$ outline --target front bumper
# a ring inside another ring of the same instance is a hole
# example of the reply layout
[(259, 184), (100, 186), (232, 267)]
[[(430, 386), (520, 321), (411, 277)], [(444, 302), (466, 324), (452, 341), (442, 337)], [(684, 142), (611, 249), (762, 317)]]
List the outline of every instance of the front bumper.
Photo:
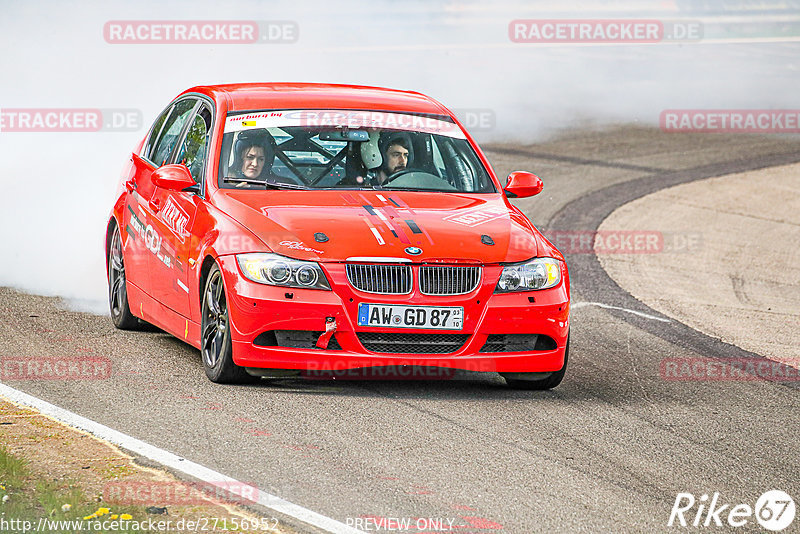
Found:
[[(485, 372), (552, 372), (563, 368), (569, 324), (569, 301), (565, 270), (560, 285), (547, 290), (507, 294), (493, 294), (501, 267), (485, 266), (482, 284), (472, 293), (456, 296), (425, 296), (414, 290), (410, 295), (385, 295), (359, 292), (348, 283), (344, 264), (322, 264), (333, 291), (276, 287), (251, 282), (242, 276), (234, 256), (218, 257), (227, 288), (234, 363), (243, 367), (311, 371), (333, 371), (390, 366), (430, 367)], [(451, 334), (455, 332), (426, 329), (410, 331), (404, 328), (376, 328), (357, 325), (357, 309), (360, 302), (412, 305), (464, 306), (464, 328), (456, 333), (466, 335), (466, 341), (456, 351), (445, 354), (388, 353), (369, 351), (359, 339), (359, 333), (378, 332), (405, 334)], [(324, 332), (330, 317), (336, 321), (335, 341), (328, 349), (263, 346), (263, 333), (273, 331), (293, 331)], [(554, 342), (545, 349), (520, 352), (487, 352), (486, 345), (490, 335), (500, 334), (537, 334)]]

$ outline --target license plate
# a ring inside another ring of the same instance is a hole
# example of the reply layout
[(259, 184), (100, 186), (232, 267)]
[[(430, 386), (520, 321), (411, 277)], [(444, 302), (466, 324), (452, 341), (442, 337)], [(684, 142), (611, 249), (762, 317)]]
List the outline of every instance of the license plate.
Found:
[(368, 303), (360, 303), (358, 313), (358, 326), (433, 329), (461, 330), (463, 326), (463, 317), (464, 311), (463, 307), (406, 306)]

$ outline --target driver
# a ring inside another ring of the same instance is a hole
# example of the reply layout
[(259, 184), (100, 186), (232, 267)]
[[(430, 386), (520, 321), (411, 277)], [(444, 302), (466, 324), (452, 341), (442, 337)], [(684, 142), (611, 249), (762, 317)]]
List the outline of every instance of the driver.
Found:
[(251, 179), (255, 179), (260, 176), (265, 164), (266, 160), (264, 152), (264, 146), (253, 143), (244, 149), (240, 155), (241, 156), (242, 164), (240, 171), (243, 177)]
[(263, 180), (267, 178), (274, 156), (274, 152), (271, 147), (269, 133), (264, 130), (253, 130), (240, 133), (234, 147), (234, 162), (230, 170), (232, 176), (236, 178), (245, 178), (251, 180), (259, 179)]
[(381, 184), (390, 176), (407, 168), (409, 157), (409, 146), (408, 139), (402, 135), (398, 135), (389, 138), (383, 152), (383, 161), (376, 175), (377, 181)]

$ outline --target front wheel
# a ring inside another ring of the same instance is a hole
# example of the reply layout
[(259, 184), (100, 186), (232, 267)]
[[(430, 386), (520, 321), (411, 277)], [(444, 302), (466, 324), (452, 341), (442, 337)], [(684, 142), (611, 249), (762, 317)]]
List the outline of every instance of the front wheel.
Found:
[(569, 335), (568, 337), (565, 352), (563, 367), (558, 371), (550, 373), (545, 378), (536, 378), (540, 373), (501, 373), (508, 386), (515, 389), (534, 390), (548, 390), (554, 388), (560, 384), (564, 377), (567, 367), (569, 352)]
[(204, 368), (207, 376), (214, 383), (241, 383), (252, 382), (259, 379), (248, 374), (244, 368), (234, 364), (232, 356), (232, 342), (230, 332), (230, 325), (225, 288), (221, 271), (216, 263), (208, 275), (202, 300), (201, 337), (201, 351)]

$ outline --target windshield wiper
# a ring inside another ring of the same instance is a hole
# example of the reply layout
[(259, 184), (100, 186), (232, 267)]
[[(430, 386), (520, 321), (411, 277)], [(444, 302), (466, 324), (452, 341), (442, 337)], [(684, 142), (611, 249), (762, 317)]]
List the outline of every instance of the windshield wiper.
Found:
[(278, 182), (267, 180), (268, 181), (262, 182), (266, 188), (282, 189), (303, 190), (308, 190), (309, 188), (303, 185), (297, 184)]
[(395, 191), (401, 191), (424, 192), (440, 192), (455, 193), (459, 193), (464, 192), (453, 189), (428, 188), (414, 187), (410, 187), (390, 186), (392, 185), (385, 187), (375, 187), (374, 190)]
[(284, 183), (267, 180), (267, 181), (255, 179), (242, 178), (226, 176), (222, 180), (227, 183), (243, 183), (264, 186), (264, 188), (283, 189), (288, 189), (307, 190), (308, 187), (298, 184)]
[(244, 178), (233, 177), (229, 176), (225, 176), (223, 179), (224, 182), (229, 183), (235, 182), (251, 184), (260, 185), (264, 184), (264, 180), (259, 180)]

